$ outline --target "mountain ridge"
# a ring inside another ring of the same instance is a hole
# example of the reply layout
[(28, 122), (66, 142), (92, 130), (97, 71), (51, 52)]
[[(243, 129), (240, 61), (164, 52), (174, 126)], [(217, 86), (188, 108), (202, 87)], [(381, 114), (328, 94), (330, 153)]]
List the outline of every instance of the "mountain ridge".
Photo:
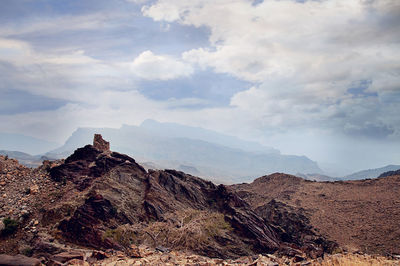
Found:
[(259, 151), (247, 151), (202, 140), (184, 137), (172, 137), (163, 135), (164, 131), (158, 132), (151, 131), (147, 128), (143, 128), (136, 126), (124, 126), (119, 129), (109, 129), (81, 128), (75, 131), (63, 146), (47, 154), (48, 156), (55, 157), (59, 154), (64, 156), (70, 153), (74, 149), (87, 143), (95, 132), (101, 133), (105, 138), (109, 139), (114, 150), (134, 156), (138, 161), (147, 162), (151, 162), (164, 168), (179, 168), (180, 165), (187, 165), (197, 169), (199, 172), (192, 172), (206, 178), (211, 178), (215, 181), (223, 183), (231, 183), (249, 180), (255, 176), (278, 171), (283, 171), (291, 173), (304, 172), (322, 172), (317, 163), (304, 156), (287, 155), (283, 155), (275, 151), (268, 149), (263, 153)]
[[(13, 236), (1, 235), (0, 241), (7, 241), (8, 245), (0, 245), (0, 252), (15, 253), (24, 245), (31, 246), (33, 254), (40, 255), (50, 262), (66, 246), (77, 246), (101, 250), (113, 249), (132, 254), (132, 244), (180, 250), (190, 250), (196, 254), (222, 258), (236, 258), (243, 256), (274, 252), (291, 256), (309, 256), (313, 258), (320, 257), (325, 252), (330, 252), (337, 244), (322, 237), (297, 215), (287, 216), (285, 225), (275, 216), (261, 218), (241, 197), (223, 185), (216, 185), (209, 181), (174, 170), (151, 170), (147, 171), (129, 156), (108, 150), (107, 142), (100, 141), (98, 145), (87, 145), (78, 149), (65, 160), (47, 161), (39, 168), (31, 169), (19, 165), (16, 160), (0, 157), (0, 177), (6, 181), (0, 185), (15, 192), (0, 198), (0, 216), (11, 213), (11, 218), (20, 221), (21, 226)], [(279, 215), (284, 209), (286, 214), (295, 211), (284, 205), (273, 205), (269, 208)], [(297, 235), (290, 236), (286, 233), (294, 224), (299, 230)], [(25, 204), (23, 208), (17, 203), (24, 197)]]

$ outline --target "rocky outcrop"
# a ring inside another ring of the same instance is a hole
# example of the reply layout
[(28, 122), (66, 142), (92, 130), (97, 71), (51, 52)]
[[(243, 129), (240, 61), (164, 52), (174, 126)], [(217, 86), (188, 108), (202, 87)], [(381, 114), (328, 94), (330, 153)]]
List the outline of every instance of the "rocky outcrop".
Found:
[(37, 266), (42, 265), (40, 261), (40, 260), (33, 258), (27, 257), (22, 255), (18, 255), (14, 256), (4, 254), (0, 254), (0, 265), (7, 265), (14, 266), (12, 265), (19, 266)]
[[(303, 231), (301, 236), (295, 235), (294, 239), (284, 238), (280, 228), (274, 220), (277, 217), (259, 215), (236, 193), (228, 189), (223, 185), (216, 186), (211, 182), (174, 170), (163, 170), (147, 172), (131, 158), (125, 155), (113, 152), (104, 153), (92, 146), (88, 145), (77, 150), (60, 165), (49, 170), (52, 179), (59, 182), (72, 182), (80, 193), (86, 193), (86, 201), (76, 209), (72, 216), (60, 222), (59, 227), (65, 239), (71, 242), (96, 248), (109, 248), (124, 249), (123, 245), (116, 240), (117, 228), (123, 225), (136, 226), (142, 226), (165, 221), (174, 213), (184, 210), (195, 210), (221, 214), (231, 230), (225, 230), (223, 235), (214, 234), (206, 237), (211, 239), (211, 246), (197, 247), (196, 252), (200, 254), (221, 257), (230, 257), (276, 251), (295, 254), (301, 247), (302, 241), (295, 239), (305, 237), (309, 232)], [(320, 243), (310, 241), (314, 244), (314, 250), (324, 250)], [(133, 232), (133, 234), (140, 234), (140, 230)], [(290, 222), (296, 222), (294, 217)]]
[(53, 180), (60, 182), (64, 182), (68, 180), (72, 181), (80, 191), (81, 191), (87, 188), (92, 184), (93, 180), (102, 176), (115, 167), (124, 164), (131, 164), (140, 174), (144, 174), (147, 172), (129, 156), (113, 152), (109, 154), (103, 153), (91, 145), (86, 146), (78, 149), (60, 165), (50, 169), (50, 175)]
[[(351, 251), (370, 252), (381, 254), (400, 254), (400, 233), (399, 229), (400, 211), (400, 200), (398, 196), (400, 192), (400, 175), (391, 175), (387, 177), (353, 181), (315, 182), (284, 174), (277, 173), (267, 176), (261, 177), (249, 184), (240, 184), (229, 186), (243, 199), (251, 205), (258, 215), (263, 217), (268, 221), (275, 220), (283, 231), (280, 237), (291, 243), (296, 243), (304, 248), (320, 243), (324, 250), (331, 250), (335, 248), (330, 241), (323, 241), (319, 239), (321, 234), (341, 247)], [(310, 234), (311, 227), (313, 230), (314, 234)]]
[(306, 214), (304, 209), (300, 208), (296, 208), (275, 200), (272, 200), (268, 203), (260, 206), (255, 209), (255, 212), (267, 222), (270, 222), (275, 229), (275, 231), (284, 242), (294, 244), (299, 247), (311, 257), (316, 258), (322, 256), (324, 252), (333, 250), (338, 247), (337, 243), (330, 241), (316, 233), (314, 229), (311, 225), (310, 220)]
[(103, 139), (101, 134), (96, 134), (94, 135), (93, 146), (94, 148), (102, 152), (105, 152), (110, 151), (110, 143), (106, 141)]
[(115, 227), (119, 224), (123, 224), (129, 222), (124, 217), (120, 217), (110, 202), (102, 197), (101, 195), (92, 193), (81, 207), (78, 208), (70, 219), (62, 221), (59, 225), (59, 229), (63, 232), (63, 236), (69, 241), (96, 248), (112, 248), (121, 249), (121, 246), (111, 240), (111, 239), (103, 237), (104, 228)]

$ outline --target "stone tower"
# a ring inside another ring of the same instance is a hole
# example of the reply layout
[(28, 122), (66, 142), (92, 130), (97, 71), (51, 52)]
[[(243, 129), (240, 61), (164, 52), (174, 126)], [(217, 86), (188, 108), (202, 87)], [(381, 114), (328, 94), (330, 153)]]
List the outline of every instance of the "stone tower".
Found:
[(108, 151), (110, 151), (110, 143), (106, 141), (103, 139), (101, 134), (94, 134), (93, 147), (103, 152)]

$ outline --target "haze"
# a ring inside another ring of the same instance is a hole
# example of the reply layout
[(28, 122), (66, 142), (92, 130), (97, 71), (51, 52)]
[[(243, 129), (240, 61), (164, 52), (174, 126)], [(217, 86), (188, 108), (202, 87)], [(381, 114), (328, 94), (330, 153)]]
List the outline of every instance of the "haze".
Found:
[(56, 0), (2, 0), (0, 13), (0, 132), (34, 137), (61, 144), (79, 127), (120, 128), (123, 124), (138, 125), (147, 119), (200, 127), (279, 149), (284, 154), (304, 155), (317, 162), (323, 168), (340, 173), (400, 163), (400, 2), (396, 0), (372, 0), (280, 1), (220, 0), (216, 1), (198, 0), (160, 0), (156, 1), (136, 0)]

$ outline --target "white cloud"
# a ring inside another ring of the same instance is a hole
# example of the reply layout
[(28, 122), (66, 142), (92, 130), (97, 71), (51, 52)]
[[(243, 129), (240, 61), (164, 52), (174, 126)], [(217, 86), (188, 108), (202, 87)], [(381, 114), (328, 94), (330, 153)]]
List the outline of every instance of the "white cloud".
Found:
[(151, 0), (127, 0), (125, 1), (137, 4), (144, 4), (150, 1)]
[(67, 31), (88, 30), (92, 30), (100, 28), (109, 28), (117, 25), (109, 22), (116, 18), (120, 18), (127, 15), (121, 13), (115, 14), (104, 12), (100, 12), (98, 13), (79, 15), (66, 15), (62, 16), (37, 18), (34, 20), (28, 20), (21, 23), (3, 23), (0, 28), (0, 36), (10, 37), (11, 36), (18, 36), (28, 34), (35, 34), (48, 35)]
[(162, 55), (156, 55), (149, 51), (145, 51), (135, 58), (131, 65), (131, 69), (134, 74), (144, 79), (153, 80), (168, 80), (177, 78), (190, 76), (194, 70), (190, 65), (185, 63), (181, 61), (168, 56)]
[[(294, 130), (294, 127), (313, 128), (330, 128), (334, 131), (342, 131), (346, 124), (367, 130), (372, 127), (363, 126), (368, 123), (397, 129), (393, 134), (400, 134), (400, 120), (386, 117), (396, 108), (393, 103), (383, 102), (382, 94), (400, 92), (400, 52), (399, 45), (400, 35), (399, 26), (400, 2), (389, 0), (361, 1), (357, 0), (309, 1), (302, 3), (290, 0), (276, 1), (266, 1), (252, 6), (252, 1), (242, 0), (223, 0), (219, 1), (203, 0), (186, 1), (172, 0), (160, 0), (153, 4), (142, 8), (143, 14), (157, 21), (175, 22), (198, 27), (205, 26), (210, 29), (210, 47), (201, 47), (185, 52), (182, 57), (186, 61), (204, 68), (212, 68), (217, 72), (230, 74), (240, 79), (257, 84), (249, 90), (238, 93), (231, 98), (231, 106), (247, 114), (249, 120), (254, 120), (253, 128), (262, 125), (271, 125), (265, 130)], [(376, 92), (380, 98), (374, 98), (367, 94), (353, 95), (347, 91), (354, 84), (364, 80), (369, 80), (373, 83), (365, 92)]]
[[(89, 15), (48, 17), (5, 23), (0, 26), (0, 88), (24, 90), (34, 94), (67, 100), (68, 104), (57, 110), (0, 116), (1, 131), (18, 132), (63, 141), (77, 126), (118, 127), (122, 124), (137, 124), (147, 118), (205, 127), (241, 137), (263, 141), (267, 145), (284, 147), (283, 152), (312, 155), (314, 160), (318, 158), (313, 151), (319, 149), (319, 156), (327, 153), (323, 144), (327, 142), (321, 137), (329, 134), (331, 147), (344, 134), (354, 135), (362, 143), (361, 135), (384, 138), (400, 139), (399, 99), (400, 95), (400, 29), (400, 2), (396, 0), (341, 0), (296, 2), (291, 0), (268, 0), (253, 6), (251, 0), (193, 0), (189, 1), (173, 0), (146, 1), (142, 0), (128, 0), (137, 4), (148, 4), (142, 8), (143, 14), (159, 22), (160, 28), (173, 34), (180, 29), (184, 34), (188, 27), (176, 27), (175, 23), (197, 27), (207, 27), (210, 33), (208, 46), (194, 48), (176, 56), (179, 47), (168, 40), (164, 43), (148, 43), (159, 39), (143, 39), (143, 47), (176, 52), (172, 55), (145, 51), (131, 61), (119, 62), (112, 55), (119, 54), (119, 58), (131, 58), (132, 49), (115, 51), (133, 34), (146, 30), (147, 19), (133, 20), (124, 16), (129, 12), (112, 10)], [(251, 88), (233, 95), (229, 106), (215, 108), (191, 109), (187, 106), (206, 105), (204, 101), (195, 98), (160, 100), (156, 101), (146, 98), (136, 90), (138, 79), (163, 81), (192, 76), (198, 67), (230, 75), (236, 78), (254, 83)], [(78, 41), (82, 33), (105, 27), (107, 33), (104, 40), (89, 51)], [(367, 79), (371, 85), (363, 91), (352, 94), (346, 91), (355, 84), (360, 84)], [(55, 44), (54, 39), (67, 31), (63, 45)], [(342, 150), (352, 150), (350, 139)], [(29, 44), (29, 39), (36, 41), (36, 47)], [(76, 38), (71, 45), (70, 38)], [(45, 48), (38, 46), (45, 42)]]

